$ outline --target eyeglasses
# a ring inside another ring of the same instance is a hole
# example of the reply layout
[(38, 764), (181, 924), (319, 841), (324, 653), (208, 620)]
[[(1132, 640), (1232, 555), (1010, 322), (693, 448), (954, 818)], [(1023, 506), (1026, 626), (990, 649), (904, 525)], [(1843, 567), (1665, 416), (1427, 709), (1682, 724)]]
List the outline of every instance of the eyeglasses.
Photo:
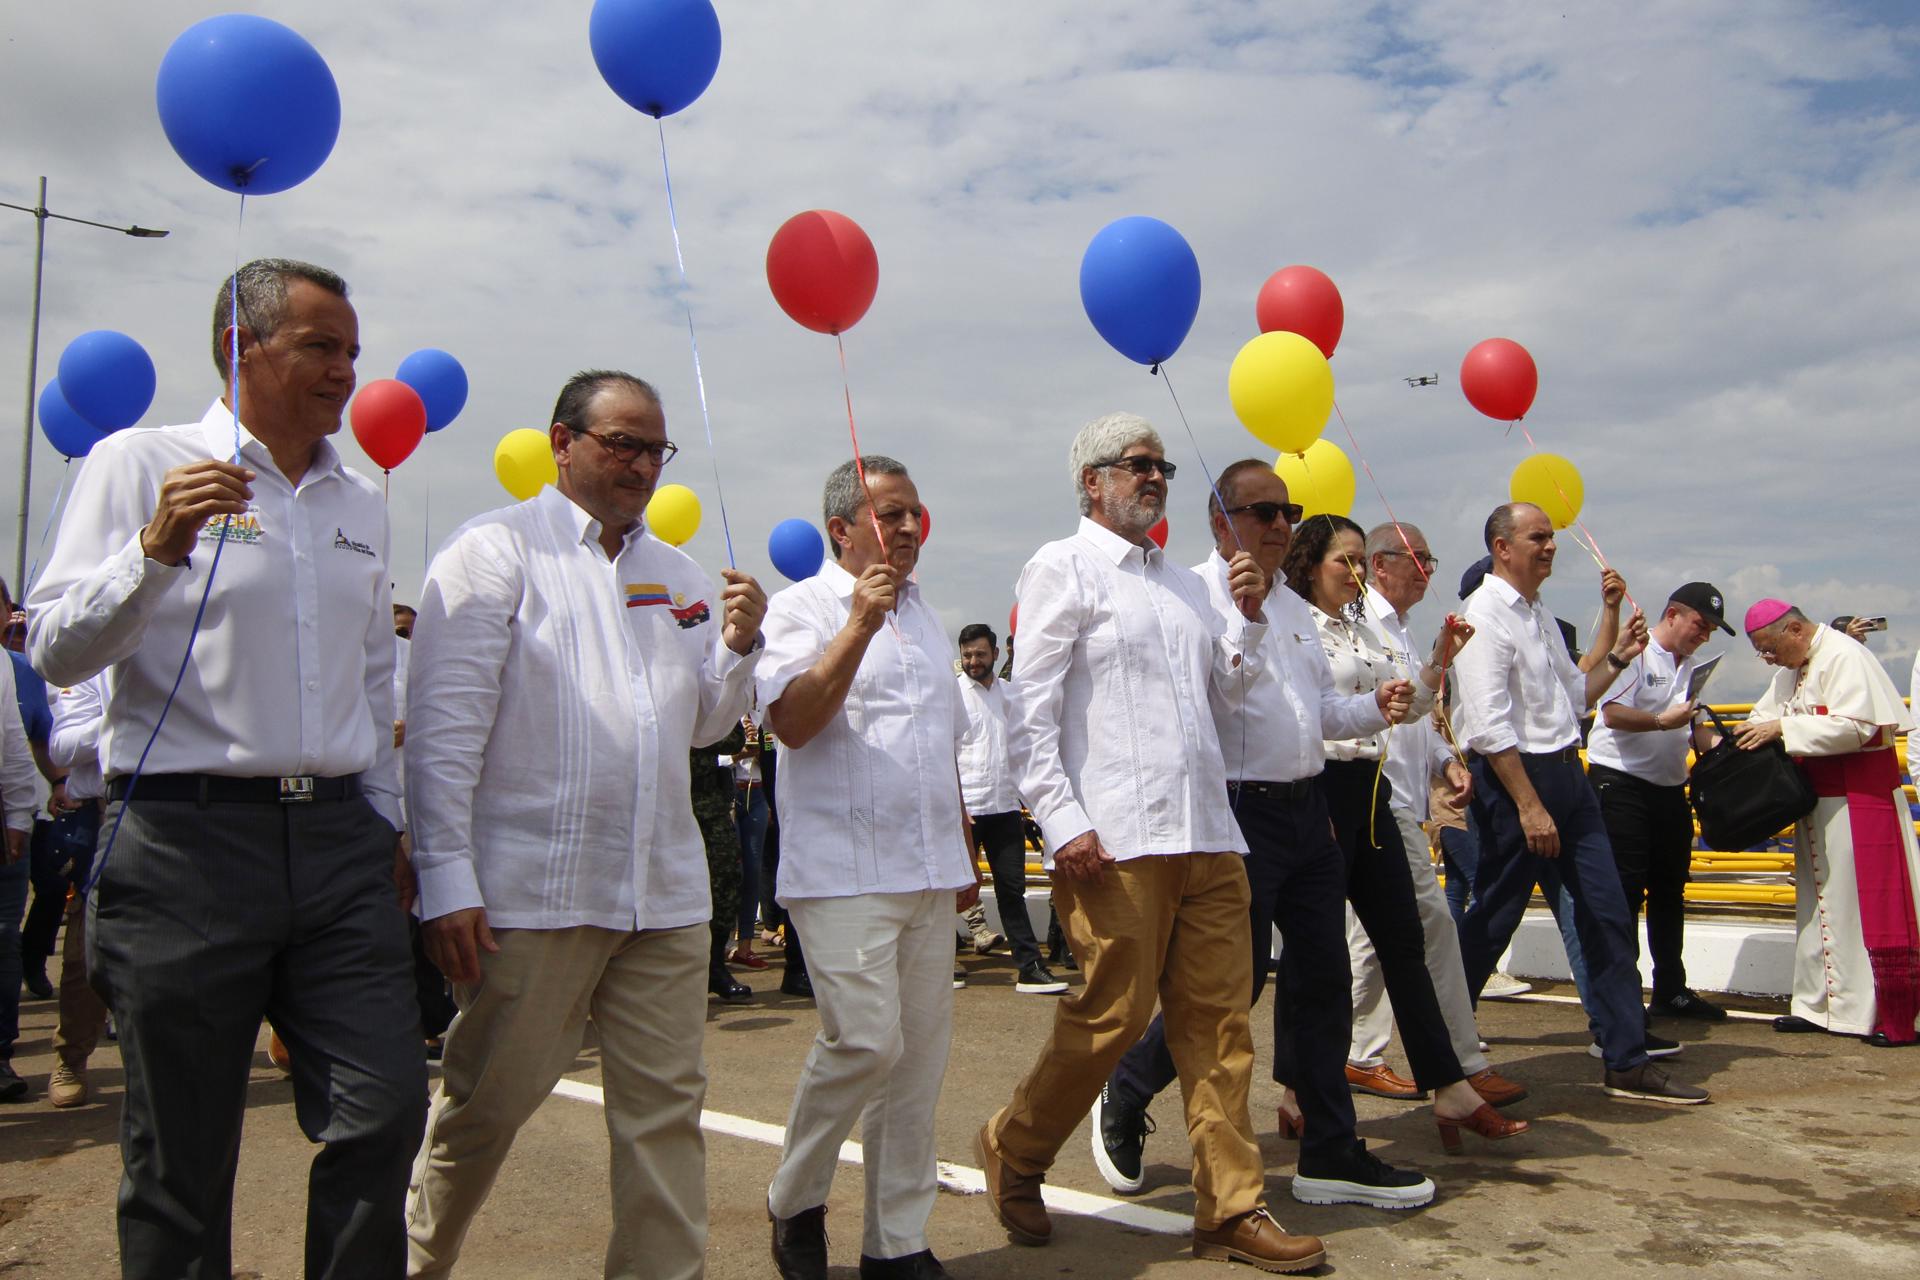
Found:
[(605, 435), (581, 428), (571, 428), (576, 435), (592, 438), (617, 461), (628, 466), (644, 453), (656, 467), (664, 466), (678, 451), (678, 446), (669, 441), (656, 442), (643, 440), (621, 434)]
[(1137, 477), (1146, 478), (1157, 470), (1164, 479), (1169, 480), (1173, 479), (1177, 471), (1177, 465), (1167, 460), (1141, 455), (1135, 455), (1093, 465), (1096, 469), (1119, 467), (1127, 470)]
[(1406, 557), (1417, 560), (1429, 573), (1437, 567), (1440, 561), (1430, 553), (1420, 553), (1416, 555), (1404, 550), (1388, 550), (1377, 553), (1387, 556)]
[(1227, 514), (1231, 516), (1246, 513), (1252, 513), (1260, 523), (1271, 524), (1282, 516), (1289, 525), (1297, 524), (1303, 517), (1304, 512), (1301, 504), (1291, 503), (1257, 502), (1228, 509)]

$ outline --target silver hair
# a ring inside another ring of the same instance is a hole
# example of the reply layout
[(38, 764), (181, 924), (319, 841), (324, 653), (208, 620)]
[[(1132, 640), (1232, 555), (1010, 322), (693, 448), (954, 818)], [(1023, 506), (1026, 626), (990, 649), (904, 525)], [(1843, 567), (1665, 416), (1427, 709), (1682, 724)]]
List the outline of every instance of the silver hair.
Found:
[[(859, 460), (859, 468), (853, 458), (843, 462), (830, 473), (823, 491), (823, 522), (837, 517), (850, 522), (868, 502), (860, 477), (860, 467), (869, 475), (889, 475), (908, 476), (908, 469), (897, 460), (884, 455), (863, 455)], [(842, 554), (839, 545), (829, 536), (828, 543), (834, 557), (837, 561)]]
[(269, 258), (250, 261), (222, 283), (215, 302), (212, 331), (212, 348), (215, 364), (222, 378), (230, 377), (229, 348), (222, 340), (224, 332), (234, 325), (236, 293), (240, 322), (257, 342), (265, 342), (285, 319), (288, 282), (296, 279), (308, 281), (342, 298), (348, 296), (348, 284), (336, 273), (309, 263), (290, 259)]
[(1408, 542), (1417, 539), (1424, 544), (1428, 540), (1418, 527), (1410, 523), (1389, 521), (1373, 528), (1366, 536), (1364, 556), (1370, 562), (1375, 555), (1406, 551)]
[(1164, 454), (1164, 444), (1152, 424), (1137, 415), (1122, 412), (1105, 415), (1083, 426), (1076, 435), (1070, 447), (1069, 459), (1071, 480), (1081, 515), (1091, 514), (1092, 502), (1083, 483), (1083, 473), (1088, 468), (1116, 461), (1134, 444), (1145, 443)]

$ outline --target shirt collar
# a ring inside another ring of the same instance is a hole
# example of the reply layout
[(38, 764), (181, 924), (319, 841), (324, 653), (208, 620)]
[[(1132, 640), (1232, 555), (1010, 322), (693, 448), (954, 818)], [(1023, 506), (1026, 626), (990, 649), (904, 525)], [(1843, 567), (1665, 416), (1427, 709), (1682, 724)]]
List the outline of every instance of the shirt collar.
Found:
[(1160, 548), (1150, 542), (1144, 546), (1130, 541), (1083, 515), (1080, 519), (1077, 535), (1089, 541), (1117, 566), (1125, 563), (1131, 553), (1139, 553), (1144, 564), (1153, 565), (1163, 554)]
[(1396, 610), (1389, 600), (1371, 583), (1366, 588), (1365, 601), (1368, 614), (1384, 622), (1396, 624), (1402, 631), (1408, 627), (1408, 617)]
[(1496, 599), (1510, 607), (1517, 606), (1523, 611), (1530, 612), (1536, 602), (1527, 600), (1512, 584), (1495, 574), (1489, 573), (1485, 578), (1480, 589), (1492, 591)]
[[(210, 457), (222, 460), (231, 459), (236, 452), (257, 464), (271, 465), (278, 471), (269, 449), (239, 422), (223, 400), (217, 398), (203, 417), (200, 428)], [(306, 475), (341, 474), (345, 465), (330, 440), (323, 438), (316, 444)]]
[[(549, 485), (543, 488), (533, 501), (543, 504), (550, 518), (560, 522), (562, 528), (570, 530), (578, 544), (599, 546), (602, 523), (555, 486)], [(621, 549), (623, 553), (646, 535), (643, 520), (637, 520), (624, 537)]]

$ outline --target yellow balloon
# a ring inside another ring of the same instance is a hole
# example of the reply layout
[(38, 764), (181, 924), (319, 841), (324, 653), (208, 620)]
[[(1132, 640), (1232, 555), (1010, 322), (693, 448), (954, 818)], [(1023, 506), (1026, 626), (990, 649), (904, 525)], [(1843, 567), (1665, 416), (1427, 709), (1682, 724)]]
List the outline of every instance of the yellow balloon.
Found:
[(1235, 413), (1246, 428), (1263, 443), (1284, 453), (1300, 454), (1321, 435), (1334, 404), (1334, 382), (1327, 359), (1311, 340), (1290, 331), (1262, 333), (1244, 345), (1230, 366), (1228, 392)]
[(557, 484), (557, 471), (548, 434), (537, 429), (522, 428), (508, 432), (497, 444), (494, 456), (495, 473), (503, 487), (514, 499), (525, 500), (536, 495), (544, 485)]
[(645, 524), (649, 531), (666, 543), (678, 547), (690, 540), (698, 530), (701, 518), (701, 504), (696, 494), (684, 485), (668, 484), (657, 488), (646, 509)]
[(1546, 453), (1537, 453), (1522, 460), (1515, 469), (1510, 480), (1510, 496), (1513, 501), (1530, 503), (1542, 509), (1555, 529), (1565, 529), (1577, 520), (1584, 501), (1583, 481), (1576, 467), (1564, 457)]
[(1300, 505), (1305, 516), (1324, 514), (1350, 516), (1356, 492), (1356, 477), (1350, 461), (1344, 451), (1332, 441), (1323, 438), (1313, 442), (1304, 452), (1283, 454), (1275, 461), (1274, 472), (1287, 484), (1290, 500)]

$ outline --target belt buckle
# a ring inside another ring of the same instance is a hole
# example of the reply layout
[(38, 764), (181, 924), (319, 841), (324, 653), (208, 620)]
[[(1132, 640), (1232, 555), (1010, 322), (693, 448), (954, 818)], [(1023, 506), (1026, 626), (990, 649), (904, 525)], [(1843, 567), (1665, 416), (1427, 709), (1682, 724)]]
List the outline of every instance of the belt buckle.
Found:
[(314, 799), (314, 778), (310, 776), (283, 776), (278, 779), (279, 801), (283, 804), (310, 802)]

